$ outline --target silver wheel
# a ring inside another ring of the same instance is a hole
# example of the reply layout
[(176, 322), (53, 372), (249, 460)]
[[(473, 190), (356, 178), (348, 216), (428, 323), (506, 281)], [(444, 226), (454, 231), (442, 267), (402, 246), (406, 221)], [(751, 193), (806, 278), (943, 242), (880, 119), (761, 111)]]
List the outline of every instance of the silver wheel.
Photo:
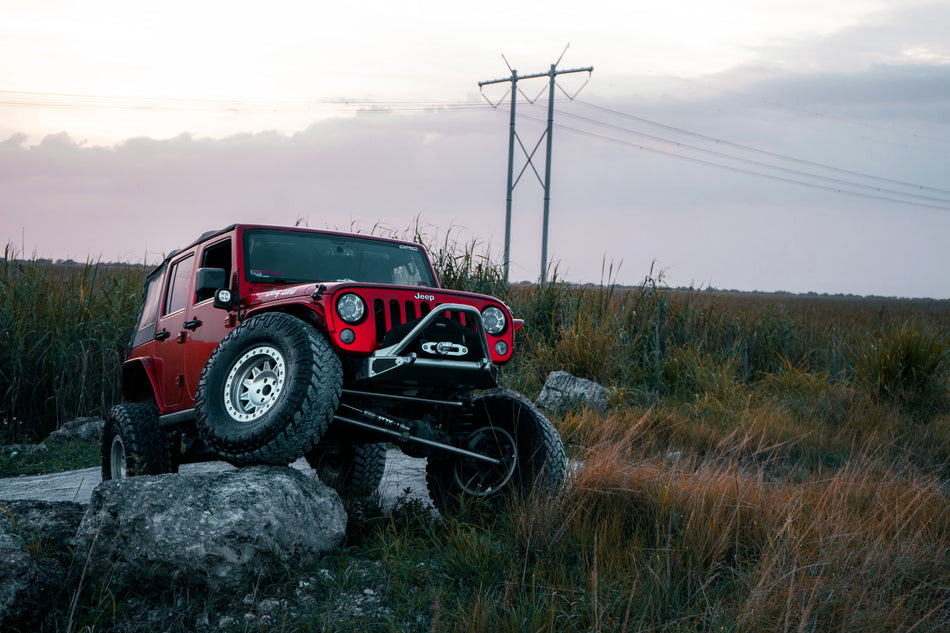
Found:
[(253, 422), (262, 416), (273, 407), (283, 390), (286, 377), (286, 365), (283, 354), (275, 347), (267, 345), (260, 345), (247, 351), (235, 362), (227, 376), (224, 387), (224, 399), (225, 409), (231, 418), (239, 422)]
[(477, 497), (489, 496), (504, 487), (511, 478), (517, 465), (517, 445), (513, 436), (505, 429), (492, 426), (488, 426), (476, 430), (469, 434), (463, 444), (464, 449), (498, 459), (500, 463), (494, 466), (487, 466), (482, 462), (464, 458), (457, 461), (453, 470), (453, 477), (456, 485), (466, 494)]
[(115, 435), (112, 440), (110, 448), (110, 466), (111, 480), (122, 479), (127, 478), (127, 462), (126, 451), (123, 439), (120, 435)]

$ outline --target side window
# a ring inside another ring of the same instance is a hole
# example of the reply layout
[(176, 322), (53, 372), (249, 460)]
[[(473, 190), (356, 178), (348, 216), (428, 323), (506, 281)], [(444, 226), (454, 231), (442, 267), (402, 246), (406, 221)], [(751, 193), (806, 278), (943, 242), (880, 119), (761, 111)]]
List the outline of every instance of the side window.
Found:
[[(231, 262), (231, 241), (228, 239), (221, 242), (217, 243), (205, 248), (202, 254), (200, 268), (219, 268), (225, 270), (225, 278), (227, 287), (230, 287), (232, 263)], [(213, 291), (207, 291), (204, 293), (199, 292), (197, 300), (199, 302), (209, 299), (213, 296)]]
[(221, 268), (226, 270), (226, 277), (230, 283), (231, 269), (231, 243), (229, 239), (205, 248), (202, 258), (201, 268)]
[(155, 333), (155, 327), (161, 300), (162, 281), (165, 277), (159, 273), (154, 275), (146, 281), (142, 304), (132, 342), (131, 347), (135, 347), (152, 339)]
[(168, 275), (169, 281), (163, 315), (167, 315), (185, 308), (188, 301), (188, 295), (191, 278), (194, 265), (194, 256), (190, 254), (187, 258), (180, 260), (172, 265)]

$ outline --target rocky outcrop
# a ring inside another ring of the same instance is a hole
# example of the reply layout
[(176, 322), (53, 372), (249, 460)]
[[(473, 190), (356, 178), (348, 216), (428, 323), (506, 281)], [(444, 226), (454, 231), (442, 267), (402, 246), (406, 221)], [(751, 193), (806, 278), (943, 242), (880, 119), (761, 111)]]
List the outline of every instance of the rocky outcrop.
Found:
[(318, 480), (289, 467), (254, 467), (216, 472), (134, 478), (105, 482), (96, 488), (89, 508), (75, 502), (0, 501), (0, 631), (34, 631), (55, 604), (75, 590), (76, 575), (84, 567), (97, 578), (109, 578), (110, 590), (118, 593), (125, 585), (163, 590), (179, 586), (245, 590), (270, 572), (308, 568), (321, 554), (339, 546), (346, 530), (346, 515), (337, 494)]
[(0, 501), (0, 533), (15, 535), (21, 537), (25, 543), (32, 545), (37, 551), (52, 552), (64, 552), (73, 545), (76, 531), (83, 517), (86, 508), (82, 504), (70, 502), (55, 502), (32, 500), (17, 500), (13, 501)]
[(61, 428), (54, 431), (50, 434), (46, 441), (55, 443), (75, 440), (92, 441), (97, 442), (101, 441), (104, 426), (104, 422), (101, 418), (91, 417), (86, 417), (82, 418), (78, 418), (64, 424)]
[(19, 535), (7, 533), (0, 533), (0, 630), (9, 631), (30, 630), (48, 611), (48, 605), (55, 600), (65, 574), (61, 566), (55, 560), (41, 556), (35, 546)]
[(57, 598), (66, 575), (65, 569), (71, 558), (68, 548), (73, 545), (75, 534), (83, 516), (85, 508), (79, 504), (67, 502), (23, 501), (0, 501), (0, 630), (21, 631), (32, 631), (49, 609), (49, 604)]
[(577, 409), (590, 409), (595, 411), (604, 412), (607, 408), (607, 392), (605, 388), (596, 382), (574, 376), (564, 371), (555, 371), (549, 375), (536, 403), (539, 408), (555, 414)]
[(93, 574), (108, 574), (119, 587), (132, 582), (139, 586), (185, 586), (215, 589), (243, 587), (274, 570), (308, 566), (324, 553), (337, 548), (345, 535), (346, 515), (338, 495), (322, 483), (288, 467), (257, 466), (227, 472), (152, 476), (104, 482), (97, 488), (76, 535), (78, 556), (87, 557)]

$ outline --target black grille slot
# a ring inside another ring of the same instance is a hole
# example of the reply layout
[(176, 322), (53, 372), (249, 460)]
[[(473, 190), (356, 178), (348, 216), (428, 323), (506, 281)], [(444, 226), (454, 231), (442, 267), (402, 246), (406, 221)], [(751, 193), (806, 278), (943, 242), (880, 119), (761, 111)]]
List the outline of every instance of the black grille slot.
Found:
[(375, 331), (377, 342), (382, 342), (387, 330), (386, 327), (386, 323), (384, 303), (382, 299), (374, 299), (374, 309)]
[(394, 329), (404, 322), (399, 303), (396, 299), (389, 302), (391, 324), (389, 329)]
[(415, 304), (410, 301), (405, 302), (406, 320), (408, 322), (415, 319), (417, 317), (416, 312), (416, 308)]

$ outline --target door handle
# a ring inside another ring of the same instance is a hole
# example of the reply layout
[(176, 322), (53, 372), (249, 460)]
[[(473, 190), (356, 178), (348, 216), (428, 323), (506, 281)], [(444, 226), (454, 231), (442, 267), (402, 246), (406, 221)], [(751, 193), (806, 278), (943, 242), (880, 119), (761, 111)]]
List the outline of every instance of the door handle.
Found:
[(156, 341), (162, 341), (170, 337), (170, 332), (163, 329), (162, 331), (158, 332), (153, 336)]
[(193, 320), (185, 321), (182, 326), (186, 329), (193, 331), (202, 325), (202, 321), (198, 319)]

